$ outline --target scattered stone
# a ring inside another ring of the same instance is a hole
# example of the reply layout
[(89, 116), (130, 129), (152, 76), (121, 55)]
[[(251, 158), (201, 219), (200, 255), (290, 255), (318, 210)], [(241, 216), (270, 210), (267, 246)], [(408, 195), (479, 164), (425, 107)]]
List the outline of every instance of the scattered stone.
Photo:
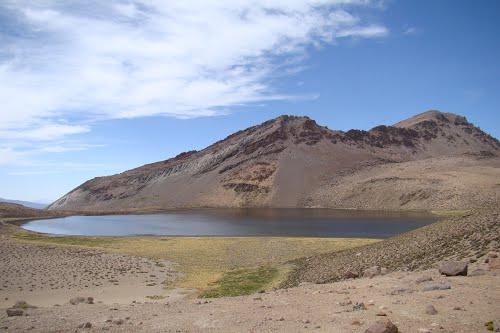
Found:
[(365, 310), (367, 309), (364, 303), (362, 302), (358, 303), (356, 303), (353, 307), (353, 311), (360, 311)]
[(434, 306), (432, 305), (427, 305), (425, 311), (426, 314), (431, 315), (436, 315), (438, 313)]
[(381, 267), (379, 266), (373, 266), (373, 267), (366, 269), (363, 273), (363, 277), (365, 277), (372, 278), (376, 276), (381, 275)]
[(22, 309), (18, 308), (9, 308), (5, 310), (7, 311), (6, 312), (8, 317), (18, 316), (22, 316), (24, 313), (24, 311)]
[(25, 301), (18, 301), (11, 307), (13, 308), (24, 309), (33, 308), (37, 308), (34, 306), (29, 304)]
[(72, 305), (76, 305), (78, 304), (83, 303), (87, 300), (83, 297), (79, 296), (80, 297), (75, 297), (70, 299), (69, 302)]
[(369, 327), (365, 332), (366, 333), (398, 333), (398, 328), (389, 320), (385, 320), (383, 321), (378, 321), (370, 326)]
[(424, 286), (423, 291), (427, 291), (442, 290), (446, 290), (451, 289), (451, 285), (448, 283), (445, 282), (441, 283), (430, 283)]
[(349, 270), (348, 271), (344, 273), (343, 277), (345, 278), (343, 279), (354, 279), (359, 277), (359, 274), (356, 272)]
[(90, 329), (92, 326), (93, 325), (89, 322), (85, 322), (87, 323), (83, 323), (78, 326), (78, 328), (85, 328)]
[(123, 319), (117, 319), (112, 322), (116, 325), (121, 325), (125, 322), (124, 321)]
[(445, 261), (440, 264), (439, 269), (439, 273), (448, 276), (465, 276), (467, 275), (468, 265), (466, 262), (454, 261)]

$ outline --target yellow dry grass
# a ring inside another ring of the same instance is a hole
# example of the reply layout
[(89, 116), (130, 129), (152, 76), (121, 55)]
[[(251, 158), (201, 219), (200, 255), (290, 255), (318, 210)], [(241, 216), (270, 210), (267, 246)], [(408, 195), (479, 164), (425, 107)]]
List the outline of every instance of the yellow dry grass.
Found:
[[(263, 266), (269, 266), (278, 268), (278, 280), (283, 279), (290, 267), (285, 262), (300, 257), (334, 251), (338, 251), (375, 242), (373, 239), (333, 238), (265, 237), (54, 237), (23, 231), (19, 231), (13, 234), (14, 239), (31, 242), (99, 248), (108, 251), (157, 259), (166, 259), (176, 263), (175, 268), (184, 275), (174, 285), (174, 287), (193, 288), (203, 290), (212, 285), (226, 273), (236, 269), (253, 268)], [(271, 281), (269, 285), (276, 285), (277, 281)]]

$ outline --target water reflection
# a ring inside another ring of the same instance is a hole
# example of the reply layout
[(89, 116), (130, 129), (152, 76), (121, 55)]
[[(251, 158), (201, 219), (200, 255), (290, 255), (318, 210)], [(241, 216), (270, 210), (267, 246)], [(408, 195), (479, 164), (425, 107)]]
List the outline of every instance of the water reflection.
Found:
[(46, 220), (38, 220), (29, 222), (23, 225), (25, 229), (33, 231), (57, 235), (116, 236), (146, 235), (185, 236), (278, 236), (345, 237), (361, 237), (384, 238), (423, 226), (435, 221), (434, 217), (420, 213), (400, 213), (376, 211), (364, 211), (317, 209), (199, 209), (197, 210), (181, 210), (158, 214), (140, 215), (77, 216)]

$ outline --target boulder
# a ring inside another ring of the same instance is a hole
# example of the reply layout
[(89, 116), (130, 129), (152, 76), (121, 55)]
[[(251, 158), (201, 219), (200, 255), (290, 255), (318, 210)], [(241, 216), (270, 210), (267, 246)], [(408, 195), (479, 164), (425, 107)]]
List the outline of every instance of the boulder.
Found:
[(378, 321), (371, 325), (369, 327), (365, 332), (366, 333), (398, 333), (398, 328), (389, 320), (385, 320), (383, 321)]
[(466, 262), (454, 261), (444, 261), (446, 262), (442, 262), (439, 266), (439, 273), (448, 276), (466, 276), (467, 274), (468, 269), (468, 265)]

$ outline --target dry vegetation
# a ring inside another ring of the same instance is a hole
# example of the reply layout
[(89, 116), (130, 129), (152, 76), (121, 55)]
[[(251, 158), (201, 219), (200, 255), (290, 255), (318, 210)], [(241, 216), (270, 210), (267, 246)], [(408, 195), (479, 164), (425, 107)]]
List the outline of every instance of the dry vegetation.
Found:
[[(193, 288), (202, 290), (209, 289), (217, 289), (237, 275), (244, 280), (255, 270), (259, 271), (263, 267), (271, 267), (276, 270), (276, 274), (267, 274), (269, 278), (259, 282), (251, 291), (275, 285), (282, 279), (289, 268), (286, 262), (305, 256), (348, 249), (354, 247), (373, 243), (377, 241), (372, 239), (310, 238), (275, 237), (53, 237), (22, 230), (14, 233), (13, 237), (18, 240), (43, 244), (51, 244), (90, 247), (112, 252), (157, 259), (164, 259), (177, 263), (176, 269), (184, 275), (171, 287)], [(247, 287), (242, 285), (242, 294)], [(229, 294), (235, 294), (234, 290)]]

